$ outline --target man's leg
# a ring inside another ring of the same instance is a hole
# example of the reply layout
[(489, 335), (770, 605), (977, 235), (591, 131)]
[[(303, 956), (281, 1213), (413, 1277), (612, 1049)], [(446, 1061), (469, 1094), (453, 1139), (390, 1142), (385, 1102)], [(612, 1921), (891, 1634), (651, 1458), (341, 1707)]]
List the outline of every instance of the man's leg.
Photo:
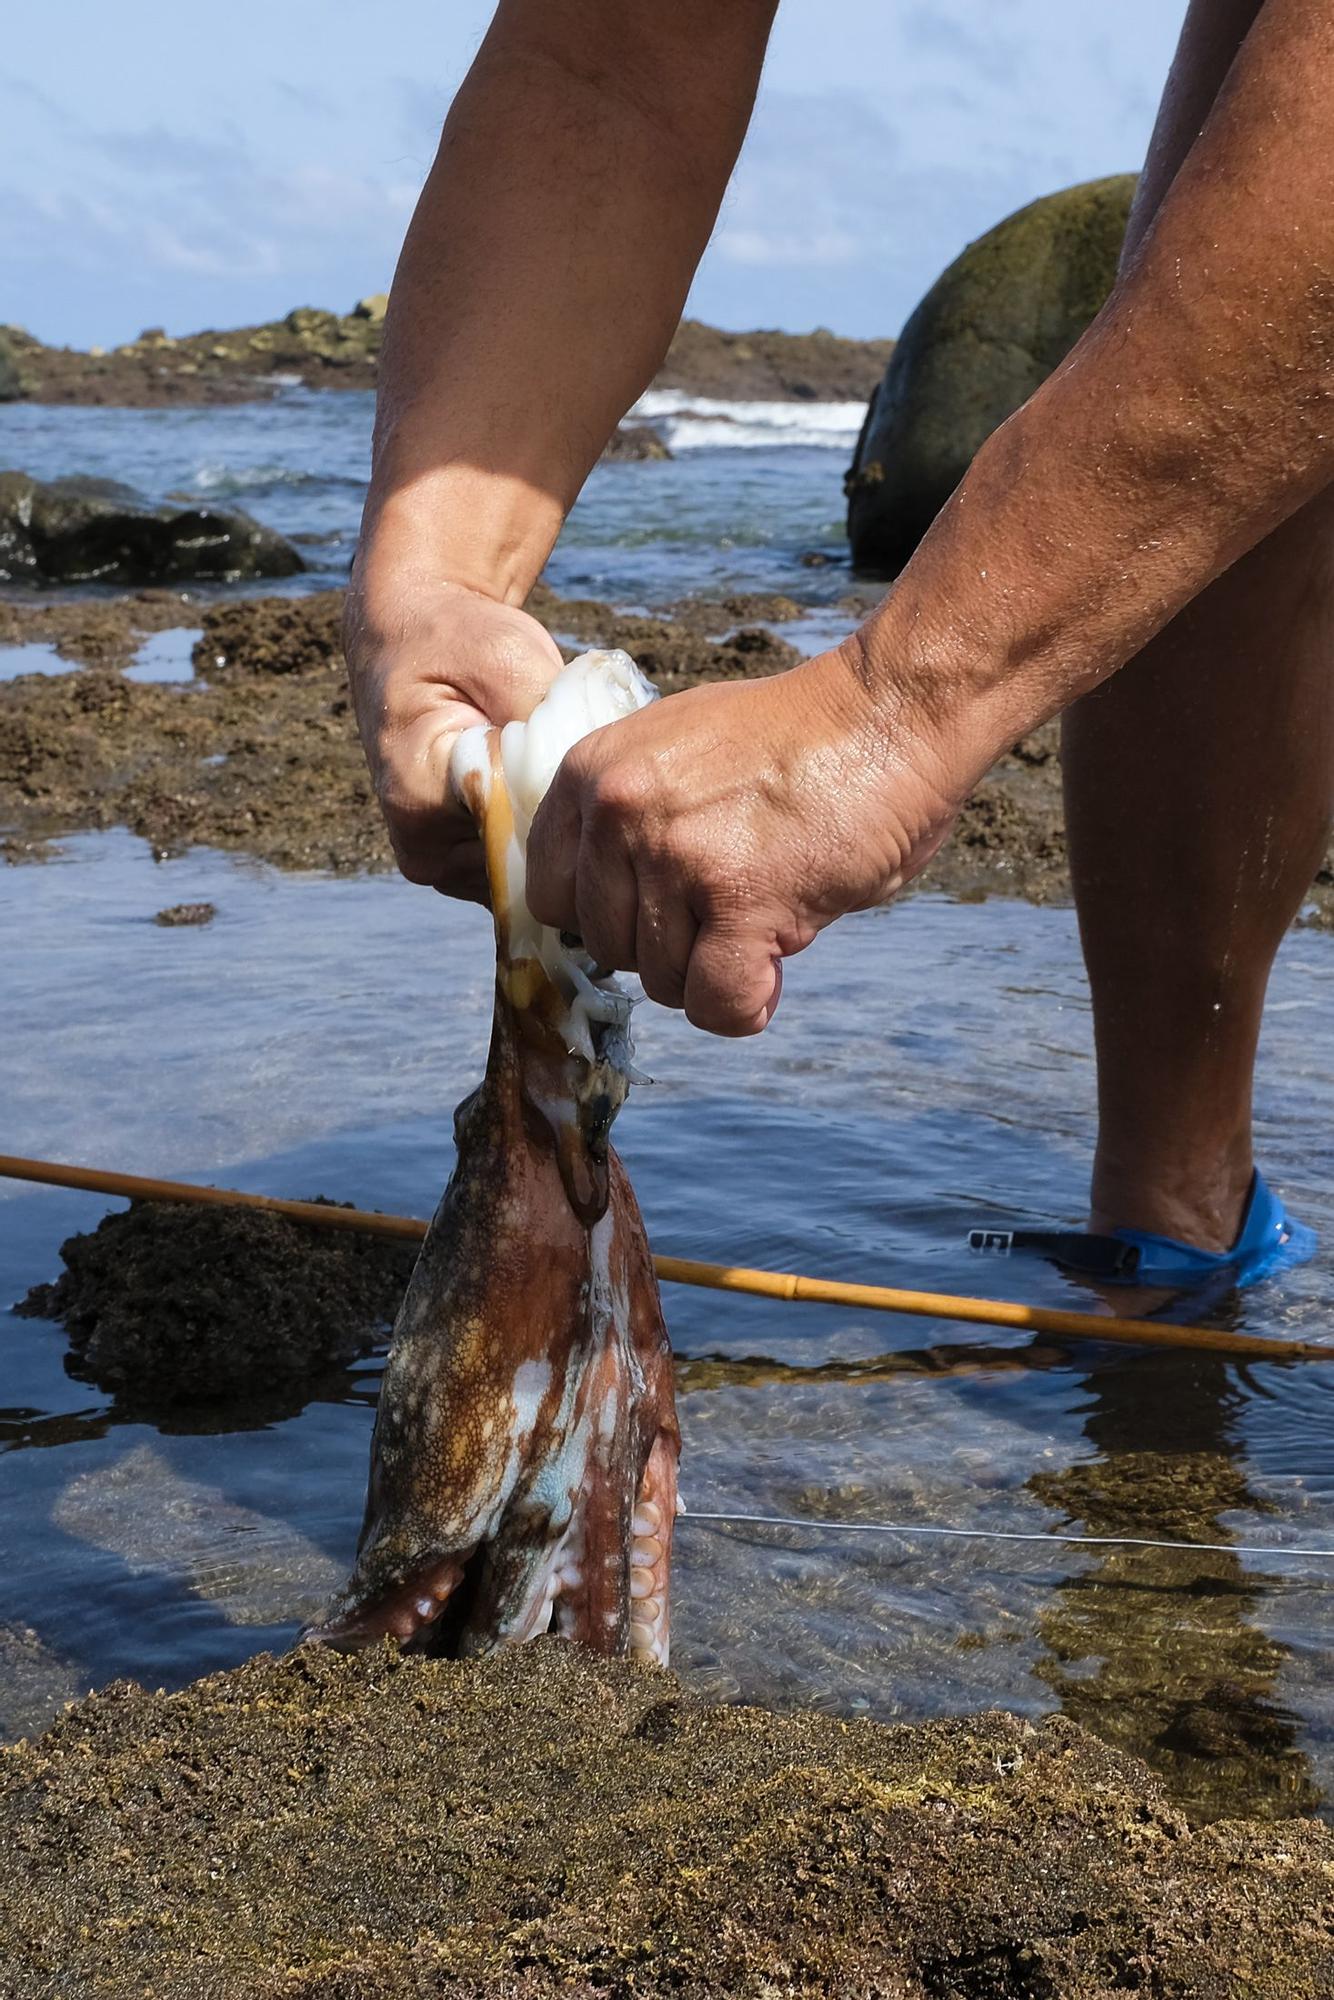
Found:
[[(1250, 1083), (1270, 965), (1325, 849), (1334, 767), (1334, 494), (1325, 494), (1235, 566), (1163, 631), (1146, 652), (1066, 716), (1063, 747), (1070, 853), (1098, 1044), (1098, 1147), (1091, 1190), (1094, 1229), (1124, 1224), (1222, 1251), (1235, 1239), (1250, 1178)], [(1126, 259), (1133, 256), (1204, 119), (1263, 0), (1193, 0), (1164, 97), (1126, 241)]]
[(1094, 1006), (1100, 1121), (1092, 1191), (1093, 1226), (1145, 1228), (1217, 1251), (1236, 1237), (1251, 1173), (1251, 1079), (1262, 1008), (1272, 960), (1320, 861), (1328, 835), (1334, 762), (1334, 496), (1328, 493), (1270, 537), (1197, 600), (1130, 666), (1066, 717), (1064, 752), (1072, 870)]
[[(1077, 703), (1065, 719), (1063, 750), (1072, 872), (1094, 1008), (1100, 1123), (1092, 1189), (1092, 1225), (1142, 1228), (1220, 1251), (1236, 1237), (1251, 1173), (1251, 1085), (1256, 1042), (1271, 963), (1323, 853), (1329, 823), (1334, 762), (1334, 492), (1315, 501), (1223, 576), (1103, 689)], [(1130, 259), (1202, 122), (1259, 7), (1259, 0), (1193, 0), (1126, 241)]]

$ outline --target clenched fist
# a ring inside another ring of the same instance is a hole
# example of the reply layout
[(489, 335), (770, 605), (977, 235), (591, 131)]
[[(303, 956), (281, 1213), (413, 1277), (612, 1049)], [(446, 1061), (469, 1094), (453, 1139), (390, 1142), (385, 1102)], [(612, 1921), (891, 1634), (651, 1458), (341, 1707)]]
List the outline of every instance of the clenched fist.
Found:
[(376, 790), (400, 868), (408, 879), (462, 898), (485, 901), (485, 875), (475, 822), (452, 795), (448, 768), (455, 738), (470, 726), (526, 719), (562, 668), (561, 652), (545, 629), (519, 609), (459, 585), (405, 581), (389, 588), (359, 579), (349, 591), (344, 634), (355, 713)]
[(669, 698), (591, 734), (568, 753), (533, 824), (529, 843), (528, 899), (540, 921), (578, 934), (599, 965), (637, 971), (652, 999), (683, 1010), (701, 1028), (733, 1037), (761, 1031), (779, 1003), (782, 959), (799, 951), (839, 915), (884, 901), (925, 864), (945, 836), (961, 801), (945, 782), (945, 759), (901, 717), (891, 723), (868, 689), (857, 639), (769, 680), (704, 686)]

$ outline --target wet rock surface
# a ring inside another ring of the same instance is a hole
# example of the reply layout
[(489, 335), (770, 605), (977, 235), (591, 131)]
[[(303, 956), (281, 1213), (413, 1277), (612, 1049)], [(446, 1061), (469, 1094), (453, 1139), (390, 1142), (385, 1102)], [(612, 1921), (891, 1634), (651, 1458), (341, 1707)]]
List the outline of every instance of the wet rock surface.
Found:
[(309, 1652), (257, 1660), (168, 1695), (121, 1683), (72, 1707), (44, 1737), (0, 1754), (0, 1917), (12, 2000), (151, 1992), (162, 2000), (382, 2000), (450, 1996), (869, 1996), (909, 2000), (1105, 2000), (1130, 1990), (1175, 1998), (1317, 1996), (1334, 1985), (1334, 1920), (1327, 1889), (1334, 1835), (1312, 1822), (1189, 1828), (1145, 1770), (1061, 1719), (1035, 1727), (1002, 1713), (902, 1729), (696, 1703), (666, 1674), (599, 1663), (547, 1640), (488, 1661), (465, 1663)]
[(323, 669), (345, 676), (341, 634), (343, 592), (327, 591), (299, 598), (254, 598), (211, 606), (203, 614), (201, 635), (192, 653), (196, 672), (206, 680), (232, 675), (302, 674)]
[(0, 472), (0, 583), (37, 585), (93, 583), (127, 585), (288, 577), (302, 571), (303, 561), (287, 540), (244, 513), (204, 507), (152, 507), (117, 482), (80, 477), (39, 483), (19, 471)]
[(70, 1371), (139, 1406), (160, 1408), (244, 1400), (313, 1386), (369, 1352), (390, 1327), (415, 1260), (416, 1245), (305, 1225), (284, 1216), (246, 1208), (136, 1202), (126, 1211), (106, 1216), (96, 1230), (71, 1237), (60, 1248), (65, 1271), (52, 1283), (36, 1286), (16, 1309), (25, 1316), (60, 1320), (71, 1338)]
[(1124, 175), (1077, 186), (1032, 203), (968, 246), (938, 280), (908, 320), (870, 407), (847, 482), (849, 535), (858, 568), (890, 575), (904, 564), (987, 437), (1028, 398), (1065, 356), (1104, 303), (1113, 283), (1136, 178)]
[(39, 602), (0, 598), (0, 645), (51, 644), (62, 658), (87, 666), (129, 666), (144, 639), (159, 631), (193, 627), (201, 621), (200, 601), (184, 590), (148, 589), (130, 595), (70, 597)]
[[(368, 389), (374, 386), (387, 300), (383, 294), (364, 299), (348, 314), (298, 306), (281, 320), (226, 331), (208, 330), (176, 337), (156, 327), (109, 351), (49, 348), (19, 327), (0, 327), (0, 395), (42, 402), (146, 407), (203, 403), (222, 404), (266, 398), (294, 379), (314, 388)], [(869, 397), (892, 350), (892, 341), (852, 341), (821, 330), (801, 336), (774, 331), (730, 333), (687, 319), (678, 330), (656, 384), (713, 398), (783, 400), (854, 400)]]

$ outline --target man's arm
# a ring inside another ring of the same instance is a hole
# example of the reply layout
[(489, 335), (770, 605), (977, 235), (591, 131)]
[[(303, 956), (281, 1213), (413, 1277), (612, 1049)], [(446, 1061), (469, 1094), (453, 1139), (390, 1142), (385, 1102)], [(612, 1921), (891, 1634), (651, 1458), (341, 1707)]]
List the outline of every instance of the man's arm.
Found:
[(446, 807), (448, 750), (460, 726), (527, 713), (561, 662), (551, 639), (519, 612), (569, 509), (614, 426), (661, 365), (747, 126), (777, 0), (673, 0), (669, 6), (610, 0), (505, 0), (452, 107), (395, 276), (382, 356), (372, 476), (347, 627), (357, 713), (400, 860), (413, 879), (461, 888), (473, 864), (466, 828)]
[(544, 920), (582, 927), (601, 962), (639, 965), (651, 992), (722, 1033), (762, 1027), (777, 1001), (777, 963), (843, 911), (882, 899), (929, 860), (970, 788), (1007, 744), (1117, 669), (1215, 576), (1334, 477), (1334, 0), (1266, 0), (1207, 122), (1104, 311), (1058, 372), (986, 445), (885, 603), (845, 647), (770, 683), (694, 691), (598, 734), (567, 757), (530, 840), (530, 900)]
[(904, 655), (935, 684), (942, 675), (985, 711), (995, 705), (1002, 747), (1012, 726), (1054, 712), (1119, 667), (1212, 579), (1334, 478), (1334, 125), (1328, 113), (1334, 78), (1333, 0), (1266, 0), (1206, 123), (1103, 312), (1063, 366), (985, 446), (894, 591), (864, 631), (867, 681), (901, 680)]

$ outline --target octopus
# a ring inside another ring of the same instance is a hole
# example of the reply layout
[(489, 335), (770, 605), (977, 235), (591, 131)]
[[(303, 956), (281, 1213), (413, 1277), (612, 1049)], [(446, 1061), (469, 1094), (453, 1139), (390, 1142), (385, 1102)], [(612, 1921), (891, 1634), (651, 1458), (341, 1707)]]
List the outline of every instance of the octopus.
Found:
[(350, 1650), (391, 1636), (404, 1648), (467, 1656), (555, 1632), (603, 1653), (667, 1664), (670, 1628), (668, 1595), (679, 1447), (670, 1351), (643, 1221), (628, 1178), (608, 1135), (633, 1079), (629, 994), (587, 956), (579, 940), (538, 925), (525, 904), (525, 848), (533, 817), (565, 751), (586, 733), (655, 697), (625, 653), (591, 652), (567, 666), (528, 721), (461, 735), (451, 765), (454, 788), (477, 821), (486, 859), (497, 954), (493, 1029), (483, 1084), (455, 1112), (456, 1165), (426, 1237), (395, 1325), (375, 1421), (364, 1519), (352, 1577), (309, 1638)]

